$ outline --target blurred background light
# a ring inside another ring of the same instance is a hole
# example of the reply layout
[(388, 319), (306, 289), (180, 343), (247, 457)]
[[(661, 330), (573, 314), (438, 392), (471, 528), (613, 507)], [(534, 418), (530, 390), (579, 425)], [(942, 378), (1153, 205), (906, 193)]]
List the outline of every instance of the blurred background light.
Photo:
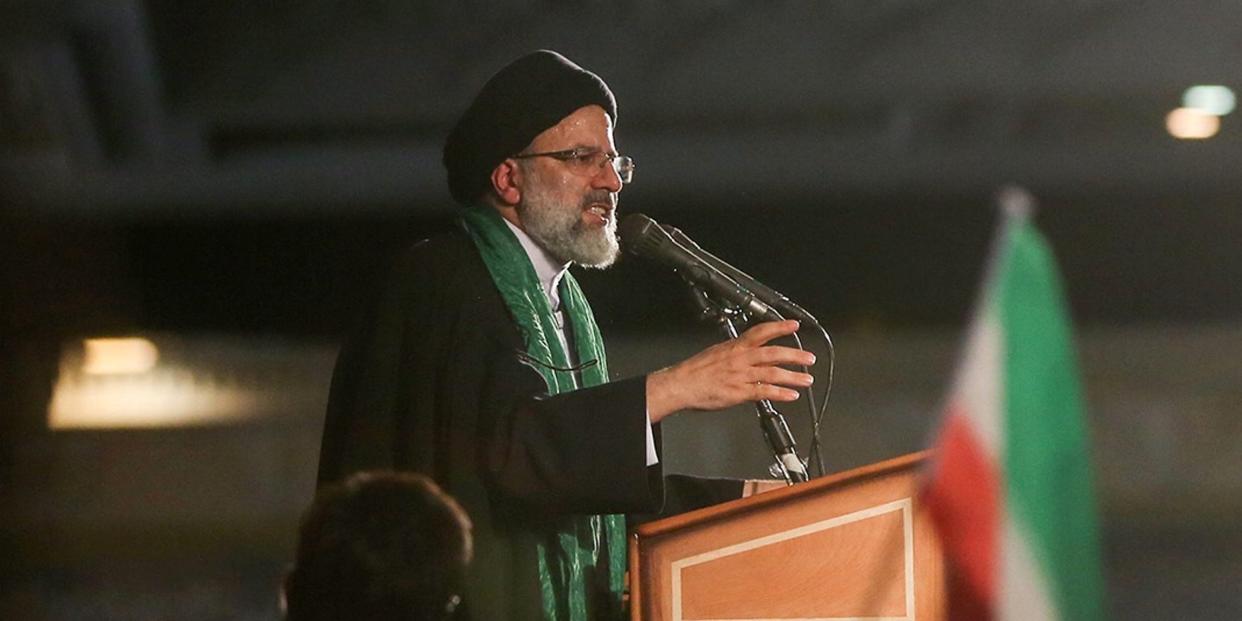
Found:
[(158, 372), (138, 375), (104, 377), (65, 377), (57, 384), (49, 414), (49, 426), (52, 430), (174, 427), (229, 422), (252, 417), (253, 396), (236, 388), (213, 386), (185, 372)]
[(322, 411), (335, 350), (321, 345), (289, 343), (282, 340), (160, 334), (126, 338), (92, 338), (65, 346), (61, 352), (59, 369), (47, 415), (47, 425), (51, 430), (198, 427), (226, 425)]
[(1206, 113), (1199, 109), (1185, 107), (1172, 110), (1166, 117), (1166, 126), (1169, 133), (1174, 137), (1180, 139), (1209, 139), (1218, 133), (1220, 126), (1220, 120), (1218, 116)]
[(1182, 99), (1183, 107), (1196, 109), (1208, 114), (1218, 116), (1225, 116), (1234, 110), (1236, 102), (1235, 93), (1224, 85), (1196, 85), (1186, 90)]
[(83, 372), (90, 375), (140, 374), (150, 371), (157, 363), (159, 356), (158, 348), (150, 341), (144, 338), (133, 337), (131, 338), (105, 338), (87, 339), (83, 341), (84, 357), (82, 367)]

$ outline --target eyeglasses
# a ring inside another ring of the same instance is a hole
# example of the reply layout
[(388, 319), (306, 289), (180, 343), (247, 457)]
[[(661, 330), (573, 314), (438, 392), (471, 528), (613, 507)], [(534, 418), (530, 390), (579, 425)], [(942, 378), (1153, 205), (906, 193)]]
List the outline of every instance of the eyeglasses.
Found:
[(577, 174), (589, 176), (593, 176), (609, 162), (623, 184), (628, 184), (632, 182), (635, 165), (633, 159), (627, 156), (606, 153), (597, 149), (580, 147), (574, 149), (546, 152), (521, 154), (512, 156), (513, 159), (525, 159), (537, 157), (550, 157), (566, 163), (569, 168)]

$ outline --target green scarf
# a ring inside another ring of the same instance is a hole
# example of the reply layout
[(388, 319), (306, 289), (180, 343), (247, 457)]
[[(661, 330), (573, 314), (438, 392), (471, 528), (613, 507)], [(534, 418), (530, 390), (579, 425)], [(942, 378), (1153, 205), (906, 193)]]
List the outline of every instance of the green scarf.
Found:
[[(544, 617), (549, 621), (593, 621), (600, 618), (600, 610), (620, 611), (626, 564), (625, 524), (623, 515), (569, 515), (540, 536), (536, 548)], [(495, 209), (485, 206), (466, 208), (461, 220), (477, 247), (503, 299), (524, 337), (527, 355), (538, 362), (532, 366), (542, 374), (550, 395), (573, 390), (575, 386), (568, 357), (556, 335), (552, 309), (529, 259), (520, 243)], [(570, 320), (584, 388), (608, 382), (606, 359), (601, 336), (588, 303), (572, 274), (566, 273), (560, 281), (559, 292), (564, 311)], [(613, 601), (592, 603), (585, 575), (593, 568), (608, 571), (608, 596)]]

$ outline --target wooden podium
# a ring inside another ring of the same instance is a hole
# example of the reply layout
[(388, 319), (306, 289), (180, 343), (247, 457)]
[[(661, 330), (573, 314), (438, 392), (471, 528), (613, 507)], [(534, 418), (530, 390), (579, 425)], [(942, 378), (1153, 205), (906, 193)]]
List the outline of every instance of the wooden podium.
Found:
[(630, 596), (633, 620), (651, 621), (734, 620), (939, 621), (944, 619), (943, 559), (933, 527), (916, 494), (919, 470), (929, 454), (918, 453), (642, 525), (630, 539)]

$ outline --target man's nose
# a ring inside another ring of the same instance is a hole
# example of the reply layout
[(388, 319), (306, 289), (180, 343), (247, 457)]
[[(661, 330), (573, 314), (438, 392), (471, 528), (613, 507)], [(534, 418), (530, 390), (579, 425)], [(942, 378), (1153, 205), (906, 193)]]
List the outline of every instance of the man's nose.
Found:
[(593, 178), (593, 187), (601, 189), (606, 189), (614, 193), (619, 193), (624, 185), (619, 174), (611, 162), (605, 162), (602, 171)]

